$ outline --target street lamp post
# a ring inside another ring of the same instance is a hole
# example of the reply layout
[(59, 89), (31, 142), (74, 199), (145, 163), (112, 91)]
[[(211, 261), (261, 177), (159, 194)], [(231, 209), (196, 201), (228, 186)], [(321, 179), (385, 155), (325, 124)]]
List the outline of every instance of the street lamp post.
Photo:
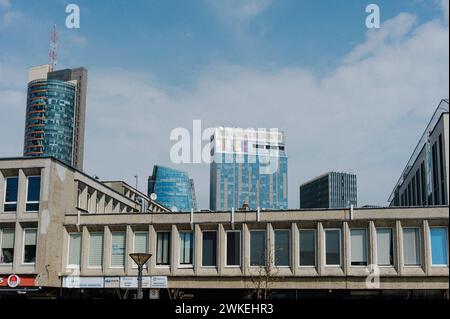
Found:
[(137, 280), (138, 284), (137, 299), (141, 299), (143, 298), (142, 285), (142, 274), (143, 266), (145, 265), (152, 255), (153, 254), (141, 253), (132, 253), (128, 255), (132, 258), (132, 260), (137, 264), (138, 270), (138, 278)]

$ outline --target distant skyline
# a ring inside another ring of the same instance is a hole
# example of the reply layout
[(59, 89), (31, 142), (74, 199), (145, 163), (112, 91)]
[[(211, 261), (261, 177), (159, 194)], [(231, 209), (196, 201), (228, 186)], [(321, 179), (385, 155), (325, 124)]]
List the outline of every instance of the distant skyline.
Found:
[[(185, 171), (194, 179), (200, 209), (207, 209), (209, 201), (209, 164), (176, 165), (170, 162), (170, 131), (176, 127), (192, 129), (193, 119), (200, 119), (204, 127), (224, 126), (278, 128), (286, 133), (286, 152), (289, 158), (289, 208), (299, 208), (298, 187), (307, 180), (329, 171), (354, 172), (358, 178), (358, 205), (386, 205), (390, 193), (439, 101), (449, 96), (448, 0), (382, 1), (213, 0), (167, 1), (145, 0), (131, 1), (0, 0), (0, 157), (13, 157), (22, 155), (26, 100), (27, 74), (29, 67), (48, 63), (49, 39), (52, 25), (56, 24), (59, 32), (57, 69), (83, 66), (89, 69), (84, 168), (86, 173), (99, 176), (102, 180), (122, 179), (134, 186), (134, 175), (139, 174), (139, 189), (145, 192), (147, 177), (151, 175), (153, 165), (162, 165)], [(64, 28), (65, 6), (70, 3), (79, 4), (81, 11), (81, 29), (71, 30)], [(366, 5), (373, 2), (379, 5), (381, 12), (381, 29), (369, 30), (365, 27)]]

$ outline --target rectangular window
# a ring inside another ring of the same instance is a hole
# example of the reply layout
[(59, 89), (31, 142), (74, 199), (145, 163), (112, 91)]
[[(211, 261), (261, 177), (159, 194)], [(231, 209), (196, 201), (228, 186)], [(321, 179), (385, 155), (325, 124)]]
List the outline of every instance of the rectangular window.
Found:
[(431, 244), (431, 248), (432, 266), (448, 266), (448, 244), (447, 227), (431, 227), (430, 230)]
[(35, 263), (36, 255), (37, 230), (38, 229), (24, 229), (24, 246), (23, 259), (23, 263)]
[(90, 235), (89, 252), (89, 258), (88, 263), (89, 267), (96, 268), (101, 268), (103, 265), (103, 233), (91, 233)]
[[(142, 231), (138, 232), (134, 232), (134, 236), (133, 253), (148, 253), (148, 232)], [(137, 265), (133, 260), (133, 267), (137, 267)], [(144, 267), (147, 267), (147, 264), (145, 264)]]
[(39, 211), (40, 189), (40, 183), (41, 179), (40, 176), (29, 176), (27, 179), (27, 190), (26, 211), (29, 212), (35, 212)]
[(314, 229), (299, 230), (300, 250), (300, 266), (316, 266), (316, 233)]
[(367, 229), (352, 229), (350, 230), (351, 262), (351, 266), (367, 266), (367, 245), (368, 247), (367, 238)]
[(69, 236), (69, 250), (68, 263), (68, 267), (79, 267), (81, 262), (81, 254), (82, 234), (80, 233), (70, 233)]
[(276, 266), (290, 266), (290, 231), (288, 230), (275, 230), (275, 259), (274, 261)]
[(124, 232), (112, 232), (111, 254), (111, 267), (124, 267), (125, 265), (125, 251), (126, 237), (126, 233)]
[(170, 265), (170, 237), (171, 233), (169, 232), (157, 232), (157, 249), (156, 264), (159, 265)]
[(4, 211), (7, 212), (15, 212), (17, 209), (18, 187), (18, 178), (17, 176), (15, 177), (7, 177), (5, 180), (5, 190)]
[(204, 231), (202, 234), (202, 266), (216, 266), (217, 264), (217, 235), (216, 231)]
[(377, 264), (380, 266), (388, 266), (393, 265), (393, 236), (391, 228), (376, 228), (377, 244)]
[(327, 266), (341, 266), (341, 233), (340, 229), (329, 229), (325, 231), (325, 246), (326, 260), (325, 262)]
[(266, 263), (266, 232), (263, 230), (255, 230), (250, 232), (250, 266), (264, 266)]
[(404, 265), (409, 266), (421, 265), (420, 259), (421, 257), (420, 250), (420, 228), (403, 228), (403, 245), (404, 261)]
[(14, 253), (14, 248), (15, 230), (13, 229), (2, 229), (4, 230), (0, 230), (0, 264), (8, 264), (13, 263)]
[(179, 256), (180, 262), (179, 260), (180, 265), (192, 265), (193, 263), (193, 250), (194, 246), (193, 233), (191, 232), (181, 232), (179, 233), (180, 239), (180, 258)]
[(240, 231), (227, 231), (226, 234), (226, 265), (229, 266), (240, 266), (241, 262), (241, 235)]

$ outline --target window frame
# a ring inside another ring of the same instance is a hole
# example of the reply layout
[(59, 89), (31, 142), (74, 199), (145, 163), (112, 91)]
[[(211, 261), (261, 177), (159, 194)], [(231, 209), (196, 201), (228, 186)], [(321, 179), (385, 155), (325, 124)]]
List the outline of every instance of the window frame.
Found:
[[(422, 267), (423, 266), (422, 245), (422, 241), (423, 241), (421, 233), (422, 232), (422, 228), (418, 226), (409, 226), (407, 227), (402, 227), (402, 233), (401, 231), (402, 241), (402, 251), (403, 267), (412, 268)], [(418, 255), (419, 264), (406, 264), (405, 261), (404, 239), (404, 230), (406, 229), (414, 229), (418, 230), (418, 237), (416, 237), (416, 252)]]
[[(318, 242), (317, 229), (313, 228), (299, 228), (298, 231), (298, 247), (299, 251), (298, 262), (299, 267), (304, 268), (316, 268), (318, 264)], [(301, 262), (301, 231), (312, 231), (314, 235), (314, 265), (302, 265)]]
[[(104, 265), (105, 253), (105, 233), (100, 231), (95, 231), (93, 232), (89, 232), (89, 245), (88, 249), (87, 268), (90, 269), (103, 269)], [(91, 239), (93, 234), (101, 234), (102, 238), (102, 252), (101, 265), (90, 265), (90, 257)]]
[[(349, 266), (352, 267), (360, 268), (364, 268), (368, 267), (369, 263), (369, 251), (370, 247), (369, 240), (369, 235), (368, 228), (360, 227), (356, 227), (354, 228), (349, 228), (349, 250), (348, 248), (349, 254)], [(366, 259), (365, 261), (366, 265), (352, 265), (352, 230), (364, 230), (365, 234), (365, 246), (364, 244), (365, 250)]]
[[(325, 228), (324, 231), (323, 251), (324, 263), (324, 267), (333, 268), (342, 268), (343, 264), (343, 247), (342, 229), (340, 228)], [(327, 231), (338, 231), (339, 235), (339, 264), (327, 264), (327, 259), (326, 257), (327, 253), (326, 249), (327, 243), (326, 235)]]
[[(37, 254), (38, 234), (38, 228), (36, 227), (26, 227), (28, 228), (23, 228), (22, 241), (22, 255), (21, 264), (24, 265), (34, 265), (36, 264)], [(27, 231), (29, 231), (30, 230), (35, 230), (36, 232), (36, 241), (34, 247), (35, 245), (35, 258), (34, 256), (35, 261), (33, 262), (25, 262), (25, 245), (26, 247), (25, 240)]]
[[(281, 228), (279, 229), (274, 229), (273, 231), (274, 235), (273, 246), (273, 255), (272, 266), (279, 268), (291, 268), (292, 266), (292, 234), (291, 229)], [(288, 239), (289, 237), (289, 250), (288, 248), (289, 256), (289, 265), (277, 265), (276, 258), (276, 232), (278, 231), (287, 231), (289, 234)]]
[[(147, 251), (144, 253), (149, 253), (149, 232), (144, 230), (142, 231), (133, 231), (133, 239), (132, 252), (135, 253), (136, 253), (136, 248), (135, 250), (136, 244), (136, 234), (146, 234), (147, 240)], [(138, 269), (137, 268), (139, 267), (137, 265), (133, 260), (132, 264), (132, 268)], [(148, 263), (147, 261), (143, 267), (145, 269), (149, 268), (148, 267)]]
[[(266, 267), (267, 265), (267, 256), (268, 250), (267, 252), (268, 244), (267, 246), (268, 241), (267, 230), (265, 229), (249, 229), (248, 252), (249, 250), (250, 255), (249, 256), (249, 267), (251, 268), (255, 268)], [(264, 249), (264, 264), (262, 265), (252, 265), (251, 261), (251, 252), (252, 248), (251, 243), (251, 233), (254, 232), (264, 232), (264, 244), (265, 242)]]
[(10, 266), (14, 264), (14, 260), (15, 250), (16, 249), (15, 244), (16, 235), (15, 228), (0, 228), (0, 251), (4, 250), (3, 249), (3, 244), (4, 238), (3, 238), (5, 229), (6, 230), (11, 230), (13, 234), (13, 247), (12, 262), (7, 263), (3, 262), (0, 262), (0, 267), (3, 266)]
[[(178, 232), (179, 234), (178, 239), (179, 237), (179, 243), (178, 262), (178, 268), (188, 268), (186, 269), (194, 268), (195, 260), (195, 236), (194, 231), (187, 230), (183, 230)], [(181, 256), (180, 252), (181, 248), (181, 234), (185, 234), (183, 233), (190, 233), (192, 237), (192, 248), (191, 263), (181, 263)]]
[[(19, 176), (6, 176), (4, 179), (4, 186), (3, 205), (3, 213), (17, 213), (19, 197)], [(8, 184), (8, 180), (13, 179), (17, 179), (17, 188), (16, 193), (17, 191), (17, 197), (15, 202), (7, 202), (6, 199), (7, 190)], [(12, 205), (14, 204), (16, 205), (15, 210), (8, 210), (8, 212), (5, 208), (6, 205)]]
[[(225, 261), (224, 266), (226, 268), (240, 268), (242, 265), (242, 239), (242, 231), (240, 230), (226, 230), (225, 233), (225, 240), (224, 247), (225, 249), (224, 254), (225, 252), (224, 261)], [(237, 265), (228, 265), (228, 233), (239, 233), (239, 264)]]
[[(218, 262), (219, 256), (218, 252), (219, 238), (219, 232), (216, 230), (202, 230), (201, 233), (202, 236), (201, 241), (200, 253), (201, 259), (201, 263), (200, 261), (201, 268), (208, 268), (213, 269), (217, 268), (219, 263)], [(203, 242), (204, 238), (203, 234), (206, 232), (211, 232), (215, 233), (216, 237), (215, 250), (215, 265), (204, 265), (203, 262)]]
[[(375, 252), (376, 258), (376, 263), (373, 263), (378, 267), (390, 268), (394, 267), (394, 266), (396, 262), (395, 243), (395, 231), (394, 227), (375, 227), (375, 235), (377, 244), (377, 248)], [(390, 230), (390, 239), (391, 239), (390, 243), (390, 247), (392, 255), (392, 263), (390, 264), (379, 264), (378, 255), (378, 229), (386, 229)]]
[[(25, 205), (25, 213), (38, 213), (40, 209), (40, 203), (41, 185), (41, 175), (28, 175), (30, 176), (26, 176), (26, 190), (25, 194), (26, 198)], [(39, 177), (39, 200), (37, 201), (28, 201), (29, 180), (29, 179), (34, 177)], [(38, 209), (36, 210), (28, 210), (27, 207), (28, 204), (38, 204)]]
[[(158, 268), (170, 268), (172, 260), (171, 256), (172, 244), (172, 238), (171, 240), (172, 232), (169, 230), (162, 230), (160, 231), (156, 231), (155, 254), (155, 267)], [(167, 233), (169, 234), (168, 239), (169, 237), (168, 253), (167, 251), (168, 259), (168, 263), (160, 264), (158, 264), (158, 233)]]
[[(435, 268), (444, 267), (449, 267), (449, 240), (448, 227), (444, 226), (430, 226), (429, 229), (429, 243), (430, 259), (430, 263), (431, 267), (437, 267)], [(447, 263), (445, 264), (433, 264), (433, 258), (432, 241), (431, 232), (433, 228), (441, 228), (445, 230), (446, 234), (446, 245)]]
[[(122, 231), (118, 230), (119, 231), (111, 231), (111, 247), (110, 245), (111, 250), (109, 258), (110, 259), (109, 266), (110, 269), (123, 269), (126, 267), (127, 253), (127, 236), (126, 231)], [(113, 265), (113, 240), (114, 234), (118, 234), (117, 233), (123, 234), (124, 240), (124, 246), (123, 251), (124, 249), (124, 255), (123, 253), (124, 259), (123, 266), (121, 265)]]
[[(67, 251), (67, 257), (66, 268), (69, 269), (79, 269), (81, 268), (82, 256), (82, 243), (83, 239), (82, 236), (82, 232), (68, 232)], [(81, 236), (80, 247), (80, 263), (79, 265), (71, 264), (70, 261), (70, 256), (71, 238), (71, 234), (78, 234)]]

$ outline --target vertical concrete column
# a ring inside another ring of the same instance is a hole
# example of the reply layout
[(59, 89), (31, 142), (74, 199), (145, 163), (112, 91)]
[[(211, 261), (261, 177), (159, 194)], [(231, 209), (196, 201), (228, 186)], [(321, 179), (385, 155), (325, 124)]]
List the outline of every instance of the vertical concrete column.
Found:
[(343, 270), (345, 274), (347, 274), (351, 264), (351, 259), (350, 261), (351, 256), (350, 247), (350, 228), (348, 224), (348, 222), (343, 222), (342, 233), (342, 254), (343, 262), (342, 260)]
[(86, 186), (82, 188), (80, 195), (80, 206), (79, 208), (87, 210), (87, 199), (88, 187)]
[(99, 203), (98, 208), (99, 206), (99, 211), (96, 213), (103, 213), (101, 214), (105, 213), (105, 196), (104, 194), (100, 196)]
[(320, 277), (323, 273), (324, 271), (325, 259), (325, 237), (323, 225), (321, 222), (318, 222), (317, 227), (317, 270)]
[(112, 213), (113, 211), (113, 202), (112, 198), (109, 198), (109, 199), (107, 202), (105, 197), (105, 213)]
[(104, 251), (103, 258), (104, 256), (103, 265), (103, 270), (105, 273), (108, 272), (111, 265), (112, 240), (112, 236), (110, 228), (108, 226), (104, 226), (104, 234), (103, 239), (104, 237), (104, 243), (103, 247)]
[(133, 262), (129, 254), (134, 252), (134, 234), (131, 226), (127, 224), (126, 229), (126, 239), (125, 260), (125, 274), (129, 274), (131, 271), (133, 266)]
[(170, 266), (171, 276), (175, 275), (178, 268), (179, 258), (179, 232), (177, 226), (173, 224), (171, 230), (171, 255)]
[(97, 208), (97, 190), (94, 190), (91, 194), (91, 199), (89, 212), (97, 214), (98, 213)]
[(403, 242), (402, 229), (402, 225), (400, 220), (396, 220), (395, 235), (395, 247), (396, 259), (395, 266), (399, 275), (403, 275)]
[(267, 238), (266, 256), (267, 261), (271, 263), (273, 265), (275, 265), (275, 255), (274, 236), (274, 232), (273, 227), (271, 223), (267, 223), (267, 230), (266, 228)]
[(220, 275), (223, 273), (226, 261), (225, 258), (226, 254), (225, 247), (226, 236), (223, 224), (219, 224), (218, 231), (218, 250), (217, 254), (218, 266), (218, 274)]
[(62, 248), (61, 259), (62, 257), (61, 263), (61, 267), (62, 273), (64, 273), (66, 269), (68, 264), (69, 250), (70, 249), (69, 244), (69, 233), (65, 227), (64, 227), (62, 231)]
[(369, 221), (368, 240), (368, 260), (368, 264), (377, 264), (377, 244), (376, 229), (375, 224), (373, 221)]
[(149, 262), (151, 270), (155, 269), (156, 265), (156, 245), (157, 237), (155, 229), (153, 225), (149, 225), (149, 253), (152, 254), (152, 257)]
[(15, 223), (14, 245), (13, 267), (13, 273), (20, 273), (20, 267), (23, 261), (23, 239), (24, 235), (23, 233), (24, 231), (22, 225), (18, 222)]
[(89, 243), (90, 241), (89, 236), (89, 232), (86, 226), (82, 226), (81, 233), (82, 231), (82, 243), (81, 248), (82, 246), (81, 255), (81, 274), (82, 274), (86, 273), (88, 268), (89, 248)]
[(421, 233), (422, 233), (423, 240), (421, 240), (421, 258), (424, 272), (428, 275), (430, 270), (431, 264), (431, 253), (430, 246), (431, 248), (430, 237), (430, 230), (428, 220), (423, 220)]
[(292, 242), (291, 249), (291, 269), (294, 276), (298, 274), (299, 258), (300, 247), (299, 246), (299, 231), (297, 223), (296, 224), (295, 222), (291, 224), (291, 238)]
[(4, 205), (5, 191), (6, 191), (5, 186), (5, 178), (1, 171), (0, 172), (0, 214), (3, 213), (4, 209)]
[(198, 275), (199, 273), (202, 261), (202, 235), (200, 225), (196, 224), (194, 226), (194, 243), (195, 241), (194, 248), (194, 255), (195, 253), (194, 262), (194, 271), (195, 275)]
[(19, 170), (18, 179), (18, 187), (17, 208), (17, 216), (19, 219), (23, 217), (24, 216), (26, 199), (27, 178), (23, 170), (21, 169)]
[(242, 245), (243, 249), (242, 258), (242, 264), (241, 269), (243, 273), (244, 277), (249, 272), (250, 258), (250, 248), (251, 250), (250, 243), (250, 232), (246, 223), (245, 222), (242, 226)]

